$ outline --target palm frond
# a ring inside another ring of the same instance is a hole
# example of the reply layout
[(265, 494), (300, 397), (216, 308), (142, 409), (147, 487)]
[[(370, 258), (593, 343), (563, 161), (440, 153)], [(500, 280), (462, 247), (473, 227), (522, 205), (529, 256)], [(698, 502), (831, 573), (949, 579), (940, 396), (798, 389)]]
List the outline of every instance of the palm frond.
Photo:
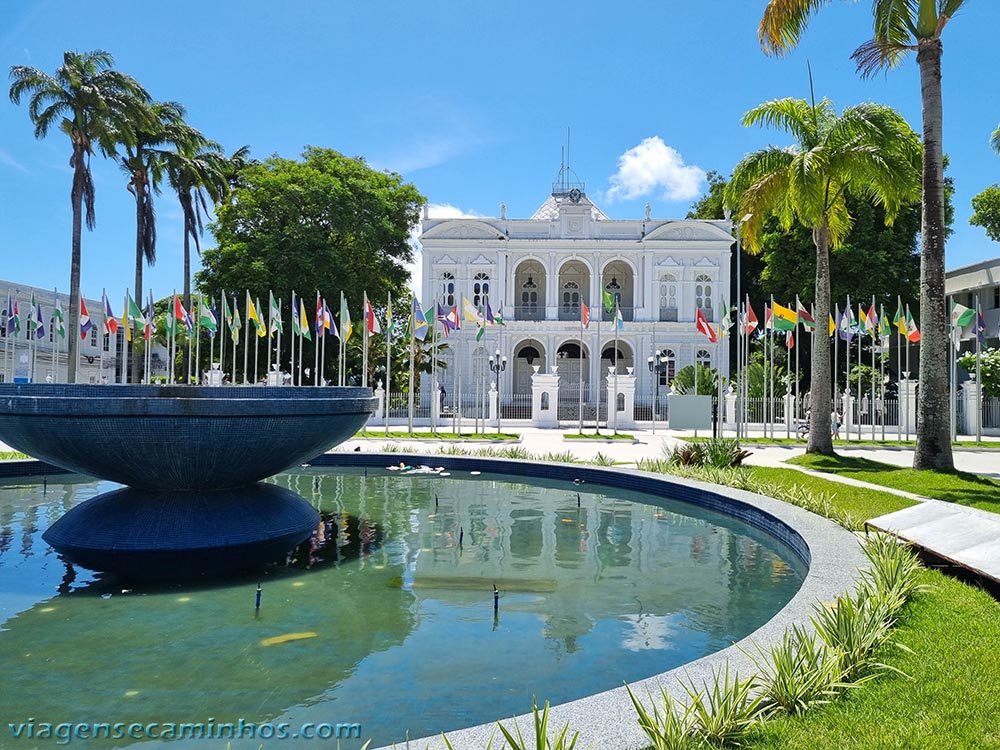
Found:
[(794, 136), (807, 149), (816, 142), (818, 136), (815, 113), (811, 104), (805, 100), (792, 98), (767, 101), (753, 108), (744, 114), (742, 124), (747, 127), (757, 125), (779, 129)]
[(992, 134), (990, 140), (990, 144), (994, 151), (1000, 154), (1000, 124), (997, 128)]
[(762, 48), (766, 54), (782, 56), (797, 45), (812, 15), (831, 1), (829, 0), (770, 0), (765, 9), (757, 34)]

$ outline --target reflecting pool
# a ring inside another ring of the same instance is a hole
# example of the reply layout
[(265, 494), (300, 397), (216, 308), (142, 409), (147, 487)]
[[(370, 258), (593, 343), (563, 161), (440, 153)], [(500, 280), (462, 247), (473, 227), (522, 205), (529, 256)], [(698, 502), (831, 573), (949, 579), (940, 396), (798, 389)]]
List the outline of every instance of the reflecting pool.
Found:
[[(410, 475), (382, 470), (305, 469), (270, 480), (301, 494), (321, 512), (320, 524), (283, 567), (220, 582), (164, 586), (134, 584), (63, 563), (40, 536), (67, 509), (116, 485), (67, 476), (0, 485), (0, 699), (0, 747), (116, 747), (225, 748), (229, 739), (236, 748), (335, 747), (336, 732), (345, 750), (372, 736), (372, 747), (530, 711), (532, 696), (559, 703), (659, 673), (730, 645), (770, 619), (797, 591), (807, 571), (791, 551), (772, 538), (728, 517), (688, 505), (619, 489), (455, 471), (448, 476)], [(99, 738), (57, 740), (54, 724), (97, 724)], [(131, 738), (106, 739), (102, 725), (110, 727), (140, 725)], [(279, 737), (304, 733), (325, 738), (282, 742)], [(213, 739), (191, 739), (199, 724)], [(261, 583), (261, 607), (255, 610), (257, 583)]]

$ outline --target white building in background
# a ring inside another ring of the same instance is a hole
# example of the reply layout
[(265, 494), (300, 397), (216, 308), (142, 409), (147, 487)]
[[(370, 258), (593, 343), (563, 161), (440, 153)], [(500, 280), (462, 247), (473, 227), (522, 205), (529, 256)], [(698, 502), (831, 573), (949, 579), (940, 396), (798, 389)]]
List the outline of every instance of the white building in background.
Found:
[[(945, 278), (945, 293), (956, 302), (976, 310), (977, 301), (982, 310), (986, 329), (987, 346), (1000, 346), (1000, 278), (1000, 257), (947, 271)], [(975, 326), (969, 326), (963, 331), (962, 344), (963, 350), (975, 351)]]
[[(696, 362), (721, 369), (728, 376), (728, 337), (713, 345), (694, 326), (699, 307), (709, 321), (718, 323), (722, 301), (730, 303), (730, 259), (734, 238), (728, 221), (653, 219), (648, 206), (643, 219), (611, 220), (587, 197), (583, 183), (564, 181), (562, 173), (549, 196), (529, 219), (508, 218), (502, 203), (499, 217), (422, 219), (423, 302), (430, 317), (432, 304), (462, 310), (463, 296), (478, 308), (490, 307), (507, 325), (488, 327), (481, 341), (476, 342), (476, 324), (463, 322), (463, 330), (451, 334), (439, 379), (454, 404), (460, 379), (464, 403), (494, 377), (487, 366), (497, 348), (510, 361), (498, 384), (504, 406), (530, 395), (532, 373), (557, 371), (560, 381), (560, 404), (576, 403), (581, 385), (585, 404), (605, 403), (608, 371), (635, 372), (637, 403), (651, 403), (655, 384), (646, 359), (659, 351), (668, 364), (659, 377), (665, 387), (679, 369)], [(624, 323), (615, 344), (614, 313), (603, 309), (602, 290), (611, 295), (620, 307)], [(589, 307), (590, 325), (581, 331), (582, 304)]]
[[(68, 336), (81, 333), (69, 331), (69, 295), (0, 279), (0, 382), (67, 382)], [(84, 297), (84, 300), (92, 325), (85, 339), (80, 342), (77, 383), (107, 383), (124, 382), (122, 353), (125, 345), (124, 330), (119, 326), (117, 333), (109, 336), (103, 333), (105, 314), (102, 300)], [(8, 312), (7, 303), (8, 296), (18, 304), (21, 331), (16, 337), (7, 335)], [(27, 323), (29, 314), (38, 314), (31, 306), (32, 299), (41, 306), (44, 334), (41, 338), (33, 337)], [(154, 349), (152, 375), (166, 375), (166, 363), (161, 352)], [(57, 302), (62, 311), (67, 335), (61, 338), (57, 335), (54, 314)], [(120, 318), (122, 301), (113, 310)]]

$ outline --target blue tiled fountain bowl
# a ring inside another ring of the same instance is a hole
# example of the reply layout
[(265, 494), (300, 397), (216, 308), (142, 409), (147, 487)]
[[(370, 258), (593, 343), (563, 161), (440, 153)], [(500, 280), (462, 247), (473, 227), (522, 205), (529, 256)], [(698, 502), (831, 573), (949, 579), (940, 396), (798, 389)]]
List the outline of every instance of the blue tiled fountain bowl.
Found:
[(369, 419), (376, 401), (367, 387), (242, 387), (34, 384), (0, 384), (0, 439), (15, 449), (68, 470), (118, 482), (137, 488), (156, 490), (225, 489), (264, 479), (322, 453), (353, 435)]

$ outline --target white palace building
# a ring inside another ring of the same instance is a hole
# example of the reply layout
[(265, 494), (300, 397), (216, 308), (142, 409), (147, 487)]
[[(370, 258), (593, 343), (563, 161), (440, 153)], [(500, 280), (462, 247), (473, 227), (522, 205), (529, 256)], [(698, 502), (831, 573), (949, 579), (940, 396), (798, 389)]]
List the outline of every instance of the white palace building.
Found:
[[(598, 404), (605, 418), (609, 379), (615, 371), (632, 385), (637, 411), (653, 402), (655, 377), (648, 366), (649, 358), (658, 354), (660, 386), (667, 386), (679, 369), (697, 361), (728, 373), (728, 337), (713, 345), (695, 327), (696, 310), (701, 309), (709, 321), (718, 321), (720, 300), (730, 301), (730, 259), (734, 242), (729, 221), (652, 219), (647, 203), (645, 219), (611, 220), (587, 197), (583, 183), (560, 181), (530, 219), (509, 219), (502, 203), (499, 218), (435, 218), (425, 215), (422, 224), (423, 301), (428, 309), (434, 303), (462, 310), (464, 296), (477, 308), (499, 312), (506, 326), (491, 326), (477, 343), (475, 323), (451, 334), (439, 379), (446, 392), (446, 409), (454, 407), (461, 387), (463, 413), (496, 378), (489, 366), (497, 349), (509, 361), (497, 384), (503, 416), (529, 416), (516, 406), (531, 404), (533, 374), (555, 374), (558, 379), (559, 419), (575, 420), (582, 400), (585, 414), (593, 414)], [(618, 303), (624, 322), (616, 337), (614, 315), (601, 304), (603, 289)], [(581, 328), (582, 305), (589, 307), (590, 321), (585, 330)], [(661, 404), (666, 389), (658, 389)]]

